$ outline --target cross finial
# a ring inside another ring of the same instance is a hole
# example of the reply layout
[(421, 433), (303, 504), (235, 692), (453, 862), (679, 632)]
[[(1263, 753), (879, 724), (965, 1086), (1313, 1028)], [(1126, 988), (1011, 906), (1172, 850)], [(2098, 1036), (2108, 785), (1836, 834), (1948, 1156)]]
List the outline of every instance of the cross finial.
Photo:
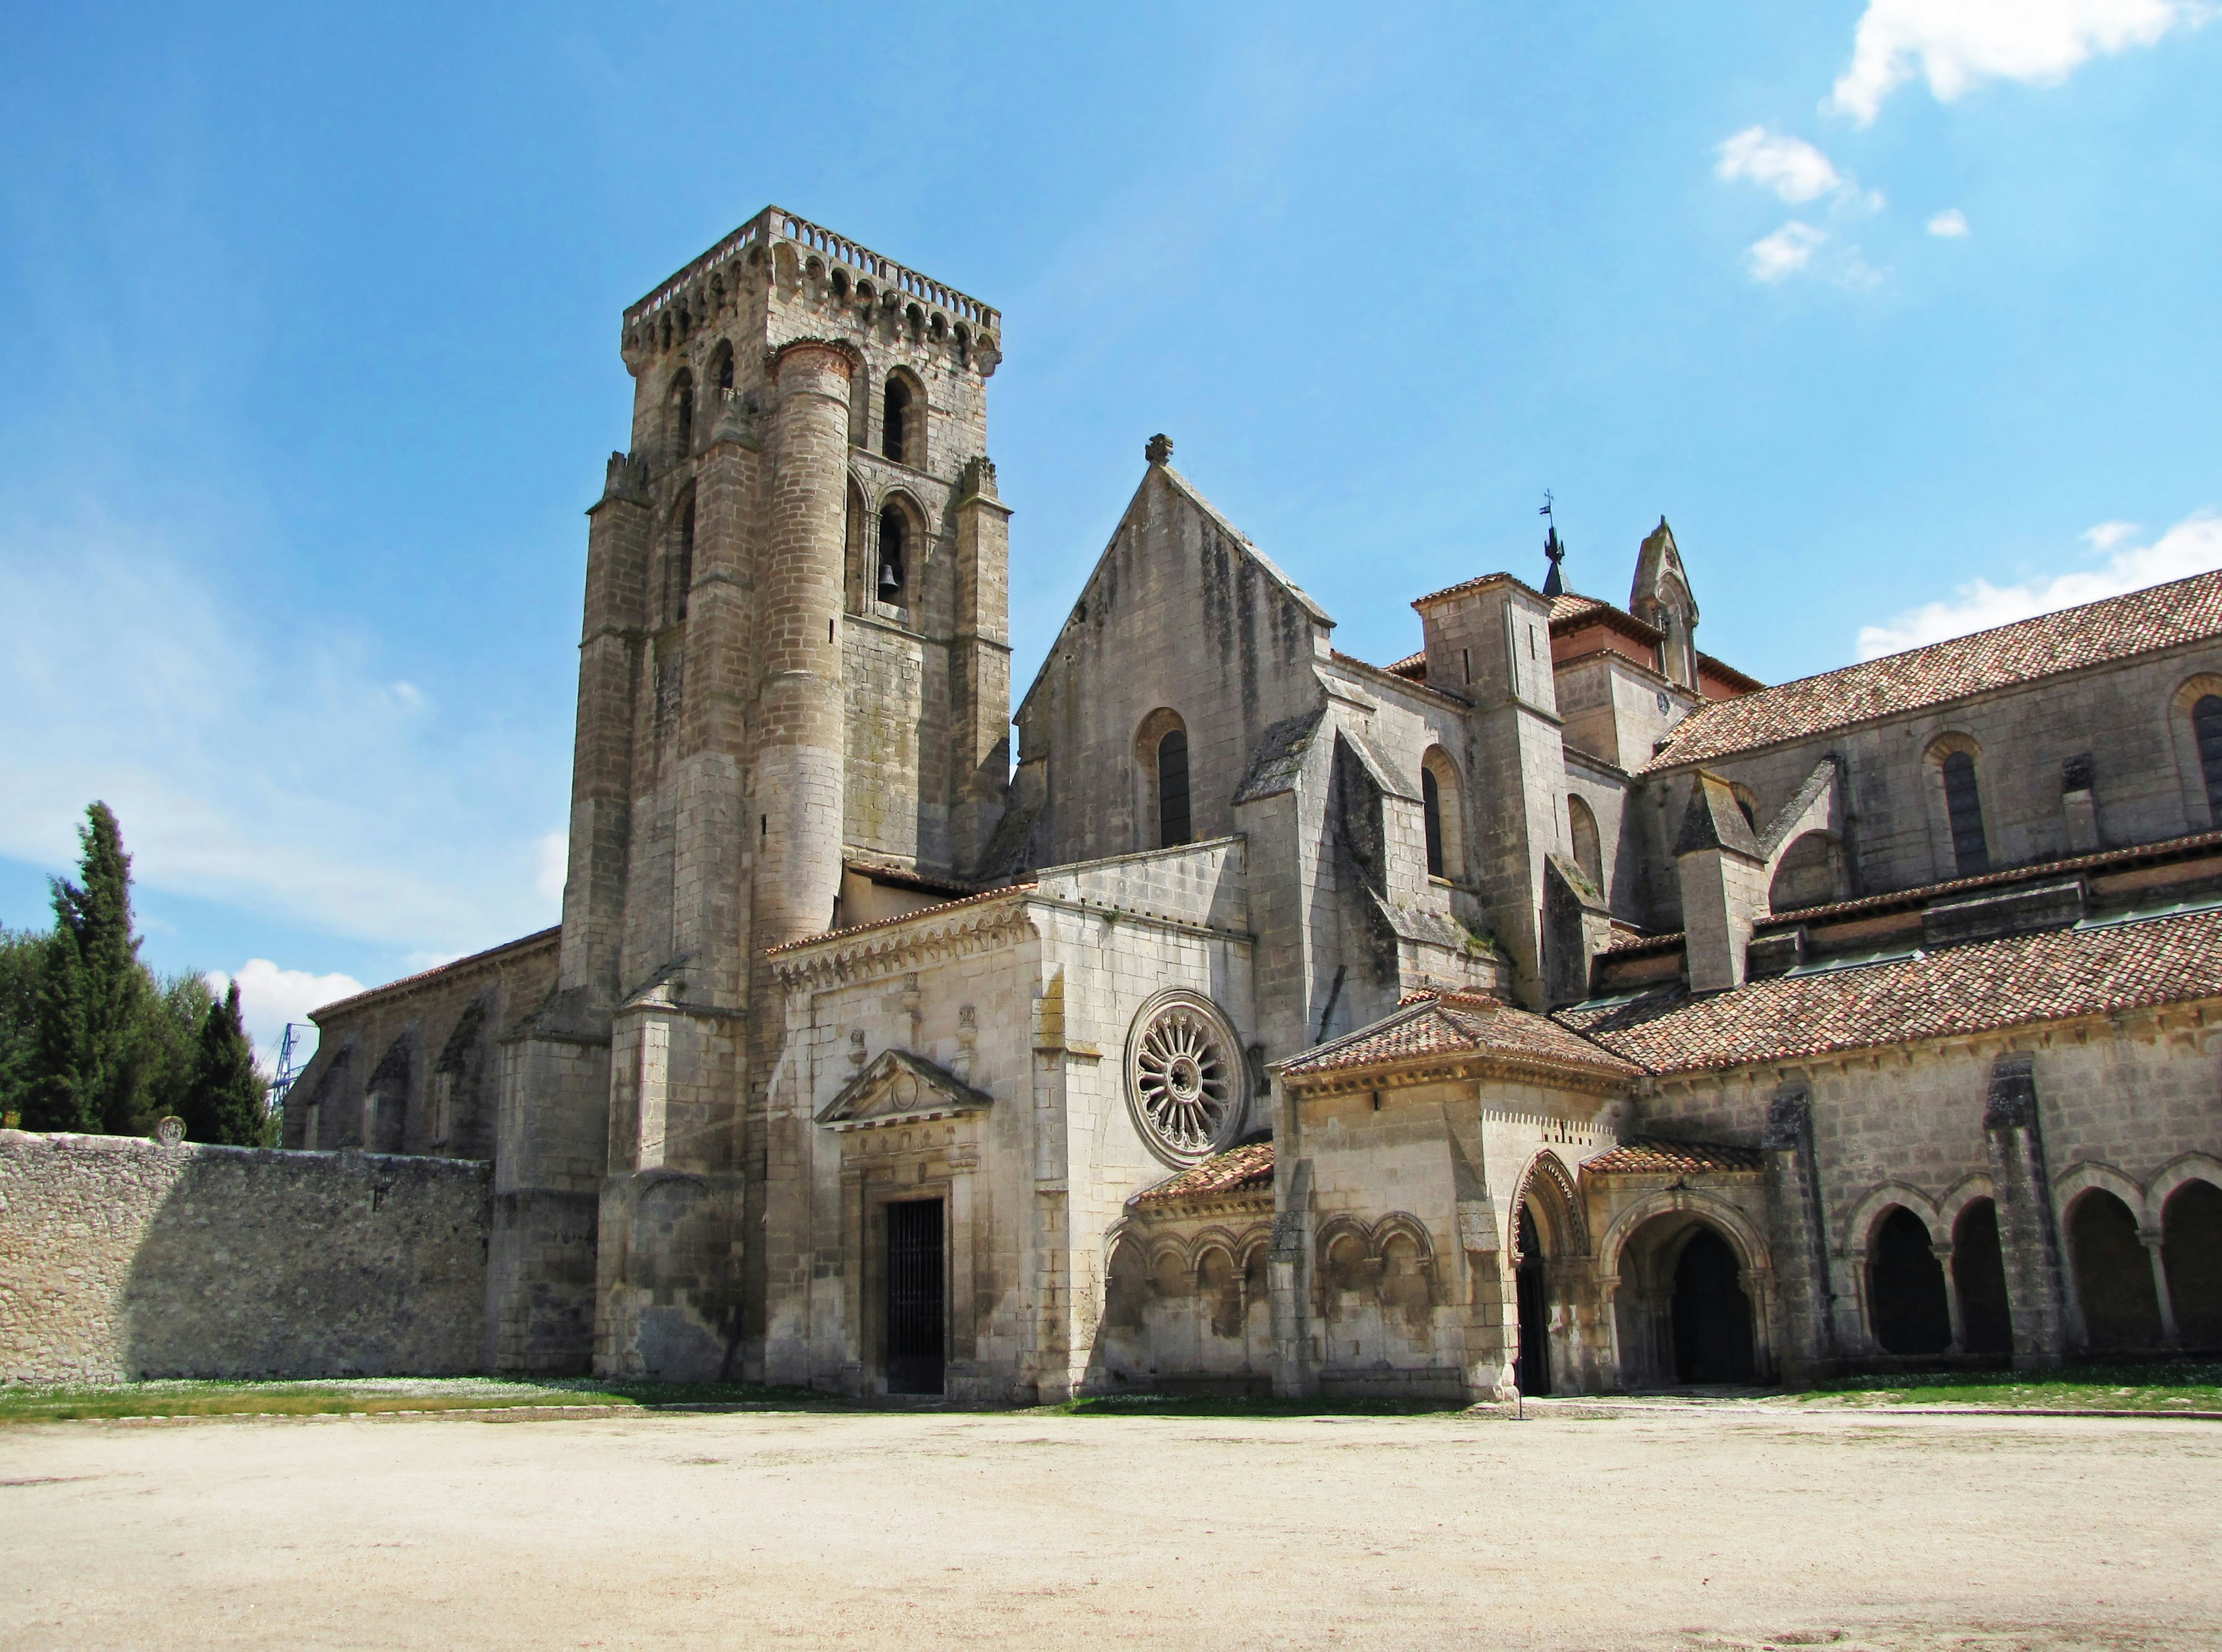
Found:
[(1173, 443), (1169, 437), (1161, 432), (1152, 437), (1146, 445), (1146, 459), (1151, 465), (1160, 465), (1169, 461), (1173, 450)]

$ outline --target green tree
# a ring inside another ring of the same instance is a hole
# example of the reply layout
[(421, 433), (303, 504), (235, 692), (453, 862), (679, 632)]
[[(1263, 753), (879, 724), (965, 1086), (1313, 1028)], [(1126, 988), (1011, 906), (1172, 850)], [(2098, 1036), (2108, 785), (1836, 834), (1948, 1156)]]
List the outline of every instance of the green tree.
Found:
[(262, 1140), (267, 1085), (254, 1069), (252, 1049), (242, 1021), (239, 989), (235, 980), (221, 1003), (211, 1002), (200, 1026), (197, 1057), (185, 1096), (178, 1109), (191, 1140), (241, 1146), (256, 1146)]
[(47, 946), (39, 988), (30, 1077), (23, 1112), (26, 1126), (40, 1129), (131, 1131), (146, 1123), (148, 1102), (140, 1026), (152, 981), (137, 957), (138, 939), (131, 933), (129, 861), (115, 815), (97, 801), (87, 809), (87, 825), (80, 829), (82, 884), (56, 879), (52, 885), (57, 926)]
[(44, 958), (46, 937), (32, 933), (0, 930), (0, 1121), (19, 1118), (24, 1104), (37, 1023), (38, 986)]

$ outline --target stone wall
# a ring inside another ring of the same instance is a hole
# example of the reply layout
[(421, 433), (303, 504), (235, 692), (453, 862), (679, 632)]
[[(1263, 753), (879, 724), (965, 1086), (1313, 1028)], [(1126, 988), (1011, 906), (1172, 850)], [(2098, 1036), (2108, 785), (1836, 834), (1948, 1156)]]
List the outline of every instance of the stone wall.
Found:
[(0, 1132), (0, 1382), (103, 1382), (157, 1377), (235, 1378), (459, 1373), (482, 1366), (490, 1167), (482, 1162), (160, 1144), (133, 1138)]

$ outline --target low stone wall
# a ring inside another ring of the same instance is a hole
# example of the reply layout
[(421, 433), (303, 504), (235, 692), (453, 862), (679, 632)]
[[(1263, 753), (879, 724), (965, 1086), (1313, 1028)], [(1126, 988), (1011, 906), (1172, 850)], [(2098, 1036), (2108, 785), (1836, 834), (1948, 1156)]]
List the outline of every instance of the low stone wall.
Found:
[(491, 1165), (473, 1161), (185, 1145), (166, 1146), (141, 1139), (0, 1131), (0, 1382), (101, 1382), (152, 1377), (301, 1377), (466, 1372), (482, 1367)]

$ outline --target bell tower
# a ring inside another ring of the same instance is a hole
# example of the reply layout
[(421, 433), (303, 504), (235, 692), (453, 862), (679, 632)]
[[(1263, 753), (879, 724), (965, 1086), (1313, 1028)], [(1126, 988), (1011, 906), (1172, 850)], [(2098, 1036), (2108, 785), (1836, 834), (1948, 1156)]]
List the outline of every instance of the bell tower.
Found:
[(784, 1046), (784, 1008), (762, 964), (764, 950), (874, 914), (841, 909), (861, 868), (926, 888), (959, 886), (1000, 820), (1007, 764), (1007, 519), (986, 448), (986, 382), (1000, 361), (1001, 316), (978, 301), (778, 208), (768, 208), (625, 312), (620, 350), (635, 383), (631, 451), (612, 456), (604, 497), (592, 508), (559, 990), (513, 1038), (502, 1116), (507, 1166), (496, 1197), (494, 1363), (505, 1368), (694, 1378), (760, 1372), (779, 1168), (762, 1095)]

